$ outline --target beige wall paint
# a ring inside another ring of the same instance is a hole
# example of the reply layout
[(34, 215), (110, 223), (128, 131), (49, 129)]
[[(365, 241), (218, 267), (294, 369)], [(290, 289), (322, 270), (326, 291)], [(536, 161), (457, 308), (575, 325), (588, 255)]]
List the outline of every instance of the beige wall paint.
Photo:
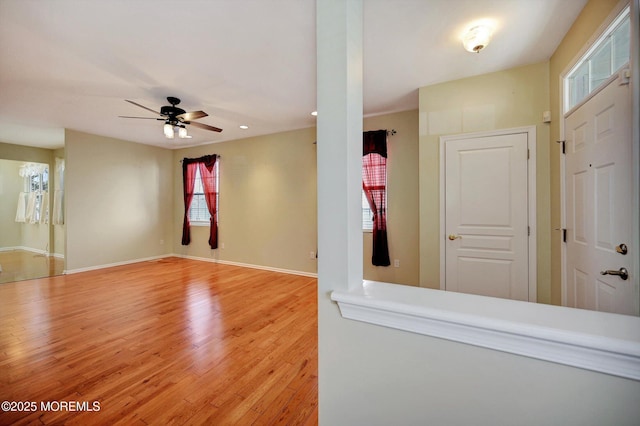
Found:
[[(316, 128), (300, 130), (182, 149), (174, 151), (174, 252), (181, 255), (309, 273), (317, 273), (317, 260), (310, 258), (310, 252), (317, 250), (316, 161)], [(400, 267), (374, 267), (371, 263), (371, 233), (363, 232), (364, 262), (364, 279), (413, 285), (418, 285), (419, 261), (418, 230), (418, 114), (415, 110), (366, 118), (364, 122), (364, 130), (395, 129), (397, 134), (389, 137), (388, 190), (389, 215), (388, 220), (390, 257), (400, 260)], [(207, 245), (208, 227), (192, 226), (192, 243), (187, 247), (180, 245), (183, 213), (181, 165), (179, 161), (184, 157), (193, 158), (213, 153), (221, 155), (219, 238), (220, 248), (212, 251)]]
[[(173, 174), (174, 241), (173, 252), (182, 255), (308, 273), (317, 273), (317, 260), (309, 255), (317, 250), (316, 151), (316, 139), (315, 128), (304, 129), (177, 150), (173, 154), (172, 170)], [(209, 154), (220, 154), (219, 249), (211, 250), (207, 244), (209, 228), (192, 226), (192, 243), (188, 246), (181, 246), (181, 236), (184, 211), (182, 193), (181, 158), (197, 158)]]
[[(309, 257), (317, 248), (316, 173), (316, 129), (310, 128), (171, 151), (130, 142), (67, 130), (65, 150), (55, 151), (54, 156), (66, 155), (65, 207), (67, 240), (59, 237), (54, 240), (56, 245), (66, 243), (68, 270), (84, 269), (172, 253), (189, 256), (315, 274), (318, 261)], [(418, 283), (418, 239), (415, 231), (418, 227), (417, 152), (417, 110), (368, 118), (364, 122), (369, 129), (388, 128), (399, 132), (390, 138), (389, 183), (389, 237), (391, 257), (401, 259), (400, 268), (377, 268), (369, 265), (371, 233), (363, 233), (363, 245), (370, 248), (365, 257), (365, 279), (414, 285)], [(213, 153), (221, 155), (219, 242), (225, 249), (210, 250), (207, 244), (208, 227), (192, 226), (192, 243), (187, 247), (180, 245), (183, 213), (181, 159)]]
[(51, 165), (53, 151), (49, 149), (39, 148), (27, 146), (4, 143), (0, 142), (0, 159), (4, 159), (20, 161), (27, 161), (45, 163)]
[(71, 271), (163, 255), (171, 253), (173, 233), (172, 224), (173, 180), (171, 151), (165, 149), (69, 130), (65, 131), (66, 169), (65, 183), (66, 195), (65, 205), (66, 215), (66, 269)]
[(22, 161), (4, 160), (0, 160), (0, 250), (4, 248), (22, 246), (22, 224), (15, 222), (18, 197), (19, 193), (23, 190), (24, 180), (19, 175), (19, 171)]
[[(371, 264), (372, 244), (372, 232), (363, 232), (363, 279), (416, 286), (419, 285), (419, 202), (418, 179), (418, 110), (403, 112), (364, 118), (363, 130), (395, 129), (397, 133), (388, 137), (387, 190), (388, 207), (387, 222), (389, 251), (392, 265), (388, 267), (376, 267)], [(394, 259), (399, 259), (400, 267), (394, 267)]]
[[(52, 224), (53, 230), (53, 253), (60, 257), (64, 257), (65, 251), (65, 245), (66, 229), (64, 224), (60, 225), (56, 225)], [(65, 159), (65, 152), (63, 147), (54, 151), (54, 160), (51, 173), (55, 182), (57, 178), (57, 173), (55, 169), (55, 159), (58, 158)], [(56, 186), (52, 185), (50, 194), (52, 208), (53, 210), (53, 197), (54, 191), (58, 184), (56, 182)]]
[(550, 251), (549, 152), (549, 125), (542, 122), (542, 114), (549, 109), (549, 66), (546, 62), (420, 88), (419, 139), (420, 231), (420, 286), (439, 289), (440, 247), (439, 222), (439, 136), (446, 135), (535, 125), (537, 134), (537, 183), (537, 259), (537, 302), (550, 303)]
[[(560, 129), (560, 123), (562, 116), (560, 109), (560, 95), (561, 75), (572, 62), (587, 43), (612, 11), (620, 4), (619, 0), (590, 0), (586, 5), (550, 59), (550, 107), (552, 114), (552, 120), (550, 128), (552, 141), (561, 140)], [(561, 156), (560, 147), (556, 144), (552, 144), (550, 151), (550, 169), (551, 191), (550, 195), (551, 211), (551, 229), (558, 229), (562, 227), (561, 212), (561, 193), (560, 160)], [(560, 238), (555, 233), (550, 246), (551, 258), (551, 303), (561, 305), (561, 253), (562, 243)]]

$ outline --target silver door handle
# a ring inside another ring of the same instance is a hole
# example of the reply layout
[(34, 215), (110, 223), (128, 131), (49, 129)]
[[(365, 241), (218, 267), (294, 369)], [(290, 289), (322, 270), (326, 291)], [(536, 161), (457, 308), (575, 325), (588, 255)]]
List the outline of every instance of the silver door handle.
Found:
[(628, 270), (623, 267), (618, 270), (609, 270), (601, 271), (600, 274), (603, 275), (614, 275), (618, 276), (623, 280), (627, 280), (629, 275), (628, 274)]

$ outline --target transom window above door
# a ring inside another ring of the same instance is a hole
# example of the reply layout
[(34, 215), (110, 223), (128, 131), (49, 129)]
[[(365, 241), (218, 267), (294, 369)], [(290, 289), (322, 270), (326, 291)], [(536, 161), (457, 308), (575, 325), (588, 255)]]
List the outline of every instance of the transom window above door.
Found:
[(565, 113), (573, 108), (602, 86), (611, 76), (615, 74), (624, 66), (629, 63), (630, 55), (630, 8), (626, 7), (623, 11), (576, 64), (571, 70), (565, 79), (565, 109)]

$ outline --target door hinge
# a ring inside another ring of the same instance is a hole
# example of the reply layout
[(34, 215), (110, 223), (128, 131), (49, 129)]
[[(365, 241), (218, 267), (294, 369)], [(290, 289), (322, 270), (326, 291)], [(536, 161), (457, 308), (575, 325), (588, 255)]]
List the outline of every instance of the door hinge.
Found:
[(531, 234), (529, 225), (528, 228), (527, 226), (528, 230), (527, 233), (528, 231), (528, 236), (532, 235)]
[(562, 239), (563, 243), (566, 243), (567, 241), (567, 230), (568, 229), (564, 228), (562, 230)]
[(564, 140), (555, 141), (560, 144), (561, 144), (561, 150), (562, 154), (565, 154), (566, 152), (566, 141)]
[(530, 158), (530, 149), (527, 149), (527, 160), (531, 159)]

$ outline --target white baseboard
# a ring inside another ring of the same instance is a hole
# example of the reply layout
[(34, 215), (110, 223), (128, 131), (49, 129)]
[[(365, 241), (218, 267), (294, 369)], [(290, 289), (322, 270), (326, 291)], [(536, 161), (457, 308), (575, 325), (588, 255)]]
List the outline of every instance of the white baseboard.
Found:
[(104, 264), (68, 270), (63, 271), (63, 274), (72, 274), (91, 271), (96, 270), (125, 265), (149, 261), (157, 260), (169, 257), (180, 257), (172, 254), (164, 254), (166, 255), (152, 256), (154, 257), (141, 258), (130, 260), (112, 263), (108, 264)]
[(48, 256), (53, 255), (45, 250), (42, 250), (24, 246), (15, 246), (13, 247), (6, 247), (0, 248), (0, 252), (11, 251), (19, 250), (26, 251), (34, 253)]
[(313, 278), (317, 278), (317, 273), (313, 273), (302, 271), (271, 267), (223, 260), (178, 254), (164, 254), (166, 255), (155, 256), (146, 258), (142, 258), (125, 261), (73, 269), (63, 271), (63, 274), (72, 274), (84, 272), (119, 266), (136, 263), (158, 260), (170, 257), (184, 258), (187, 259), (229, 265), (276, 272)]
[(186, 255), (175, 254), (172, 256), (188, 259), (228, 265), (268, 271), (288, 274), (308, 277), (313, 278), (317, 278), (317, 273), (313, 273), (302, 271), (271, 267), (268, 266), (249, 264), (217, 259), (192, 256)]

